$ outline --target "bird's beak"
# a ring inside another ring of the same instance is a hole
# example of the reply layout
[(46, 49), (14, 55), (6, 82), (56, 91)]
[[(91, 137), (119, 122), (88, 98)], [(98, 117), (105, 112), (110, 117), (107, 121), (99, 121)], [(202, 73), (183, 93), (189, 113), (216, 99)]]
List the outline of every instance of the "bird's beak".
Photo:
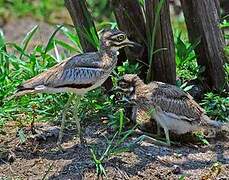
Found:
[(123, 92), (123, 88), (119, 86), (116, 86), (112, 88), (111, 91), (114, 92)]
[(126, 39), (125, 44), (126, 44), (131, 47), (142, 47), (142, 45), (138, 43), (131, 41), (128, 39)]
[(112, 88), (112, 91), (116, 92), (125, 93), (126, 93), (130, 90), (128, 88), (124, 88), (120, 86), (114, 86), (116, 87)]

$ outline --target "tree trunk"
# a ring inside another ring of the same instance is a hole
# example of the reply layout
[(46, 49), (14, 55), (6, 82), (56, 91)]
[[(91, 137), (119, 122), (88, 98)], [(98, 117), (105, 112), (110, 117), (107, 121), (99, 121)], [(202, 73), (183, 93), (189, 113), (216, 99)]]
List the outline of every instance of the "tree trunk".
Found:
[[(222, 6), (223, 12), (222, 17), (226, 16), (227, 15), (229, 15), (229, 4), (228, 0), (219, 0), (220, 2), (221, 8)], [(226, 20), (227, 19), (229, 22), (229, 16), (227, 16)]]
[(138, 59), (142, 61), (143, 68), (142, 67), (140, 77), (144, 79), (144, 76), (145, 78), (148, 67), (144, 64), (148, 64), (147, 55), (147, 45), (145, 41), (146, 37), (146, 35), (144, 19), (143, 13), (140, 6), (139, 5), (138, 0), (110, 0), (112, 8), (114, 12), (118, 25), (119, 29), (127, 33), (129, 39), (133, 40), (133, 41), (137, 42), (143, 46), (141, 49), (137, 48), (125, 48), (126, 55), (128, 59), (132, 63), (136, 63), (135, 59)]
[[(98, 34), (97, 34), (95, 26), (91, 15), (87, 8), (86, 1), (84, 0), (65, 0), (65, 5), (67, 8), (74, 24), (75, 28), (80, 40), (80, 43), (82, 47), (84, 52), (92, 52), (97, 51), (97, 47), (90, 42), (85, 35), (88, 34), (88, 36), (93, 37), (91, 31), (94, 31), (94, 34), (97, 36), (94, 38), (98, 38)], [(109, 78), (104, 82), (103, 87), (104, 85), (105, 89), (109, 91), (112, 87), (112, 82), (111, 78)]]
[[(171, 23), (170, 19), (169, 4), (168, 0), (165, 0), (165, 1), (160, 12), (159, 21), (156, 27), (157, 27), (155, 37), (155, 44), (153, 48), (154, 51), (164, 48), (167, 50), (162, 50), (153, 55), (151, 78), (151, 80), (161, 81), (166, 83), (175, 84), (176, 82), (176, 72), (175, 51), (174, 40)], [(148, 22), (147, 23), (148, 29), (152, 31), (152, 28), (154, 28), (156, 13), (156, 8), (158, 5), (160, 0), (147, 0), (146, 3), (146, 14)]]
[(217, 11), (219, 18), (221, 17), (221, 13), (220, 4), (220, 0), (214, 0)]
[(202, 39), (195, 51), (196, 52), (198, 64), (203, 67), (205, 67), (205, 70), (202, 75), (203, 77), (203, 82), (211, 89), (220, 91), (226, 85), (225, 82), (224, 62), (225, 64), (224, 47), (225, 45), (222, 33), (219, 27), (219, 16), (216, 5), (215, 1), (209, 0), (181, 0), (181, 2), (186, 22), (190, 41), (193, 42), (200, 38)]
[[(90, 13), (87, 8), (86, 1), (84, 0), (65, 0), (65, 5), (67, 8), (74, 24), (75, 28), (80, 40), (80, 42), (84, 52), (92, 52), (97, 50), (97, 48), (85, 37), (85, 33), (86, 34), (92, 35), (90, 31), (91, 29), (96, 32), (95, 26)], [(98, 38), (97, 32), (96, 34), (97, 38)]]
[[(153, 28), (152, 24), (154, 24), (155, 8), (159, 1), (160, 0), (146, 0), (146, 15), (150, 21), (150, 27), (148, 27), (148, 21), (146, 26), (146, 24), (142, 8), (140, 6), (138, 0), (111, 0), (111, 2), (119, 28), (127, 33), (132, 40), (140, 43), (143, 47), (141, 52), (133, 48), (127, 48), (126, 53), (129, 60), (140, 59), (142, 63), (143, 67), (141, 71), (140, 77), (145, 79), (148, 68), (149, 67), (145, 64), (149, 64), (148, 49), (148, 44), (146, 36), (146, 31)], [(164, 82), (172, 84), (175, 84), (176, 78), (176, 72), (174, 46), (172, 30), (170, 19), (168, 2), (166, 1), (161, 13), (160, 18), (160, 22), (156, 34), (155, 46), (154, 50), (162, 48), (167, 48), (167, 50), (159, 52), (153, 57), (152, 75), (150, 75), (154, 78), (150, 79)]]

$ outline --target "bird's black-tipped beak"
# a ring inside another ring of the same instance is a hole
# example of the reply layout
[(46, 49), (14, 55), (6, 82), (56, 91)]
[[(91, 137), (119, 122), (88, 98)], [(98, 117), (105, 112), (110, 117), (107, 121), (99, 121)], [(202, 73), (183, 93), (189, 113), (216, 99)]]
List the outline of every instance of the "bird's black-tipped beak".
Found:
[(133, 41), (131, 41), (127, 39), (125, 42), (128, 46), (133, 47), (140, 47), (141, 49), (142, 45)]

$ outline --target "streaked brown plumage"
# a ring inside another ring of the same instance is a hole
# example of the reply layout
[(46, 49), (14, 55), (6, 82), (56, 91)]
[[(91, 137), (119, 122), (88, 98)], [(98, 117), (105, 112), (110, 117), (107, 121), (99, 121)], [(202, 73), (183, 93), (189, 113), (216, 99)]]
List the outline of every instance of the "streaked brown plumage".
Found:
[(136, 45), (136, 43), (129, 41), (124, 32), (117, 30), (110, 30), (103, 33), (101, 37), (101, 49), (97, 52), (91, 52), (78, 55), (74, 56), (63, 61), (46, 71), (38, 75), (31, 79), (26, 81), (18, 87), (18, 92), (13, 96), (19, 96), (30, 93), (47, 92), (51, 93), (62, 92), (73, 92), (77, 94), (82, 95), (91, 90), (101, 85), (108, 77), (116, 65), (117, 61), (117, 53), (120, 48), (127, 46), (132, 46)]
[[(101, 44), (99, 52), (91, 52), (78, 55), (69, 58), (59, 63), (53, 67), (29, 80), (25, 81), (23, 84), (18, 87), (17, 93), (10, 98), (10, 99), (17, 96), (20, 96), (31, 93), (44, 93), (72, 92), (76, 95), (83, 95), (89, 91), (94, 89), (100, 86), (107, 79), (114, 68), (115, 68), (117, 61), (118, 50), (123, 47), (130, 46), (139, 45), (129, 40), (124, 32), (114, 29), (114, 30), (103, 31), (100, 41)], [(72, 101), (69, 100), (64, 108), (61, 129), (59, 143), (62, 139), (63, 126), (65, 118), (65, 112)], [(78, 118), (76, 118), (77, 122), (78, 131), (80, 132), (80, 127)], [(77, 114), (75, 111), (75, 117)]]
[(86, 92), (99, 86), (106, 80), (112, 70), (115, 66), (117, 61), (117, 57), (115, 53), (111, 51), (109, 55), (108, 52), (99, 51), (101, 52), (95, 52), (74, 56), (56, 65), (48, 70), (49, 71), (44, 72), (37, 76), (25, 82), (20, 86), (18, 88), (18, 92), (23, 92), (23, 94), (31, 93), (44, 92), (67, 92), (65, 91), (72, 92), (82, 95), (86, 93)]
[(186, 93), (177, 87), (173, 85), (166, 84), (161, 82), (152, 82), (146, 85), (137, 75), (131, 74), (125, 75), (120, 83), (123, 88), (128, 89), (129, 95), (127, 95), (132, 102), (135, 102), (136, 107), (141, 111), (147, 112), (164, 130), (166, 135), (167, 143), (170, 144), (168, 130), (178, 134), (182, 134), (196, 130), (200, 129), (203, 127), (210, 127), (221, 128), (224, 124), (220, 122), (216, 121), (212, 121), (206, 114), (204, 110), (198, 105), (188, 93)]

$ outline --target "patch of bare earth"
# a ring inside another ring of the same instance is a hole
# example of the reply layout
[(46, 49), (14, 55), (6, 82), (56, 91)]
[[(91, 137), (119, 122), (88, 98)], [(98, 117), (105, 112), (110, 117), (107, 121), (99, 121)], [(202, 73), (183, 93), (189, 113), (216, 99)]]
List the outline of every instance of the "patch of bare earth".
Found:
[[(74, 138), (75, 132), (70, 130), (66, 132), (63, 145), (64, 151), (62, 152), (56, 147), (56, 138), (50, 136), (46, 141), (36, 140), (30, 137), (24, 144), (20, 144), (16, 131), (17, 126), (14, 122), (10, 122), (5, 126), (4, 131), (0, 132), (0, 179), (6, 178), (21, 179), (70, 179), (74, 180), (83, 179), (97, 179), (96, 172), (90, 151), (90, 147), (96, 145), (101, 152), (107, 147), (106, 141), (103, 135), (112, 136), (102, 124), (98, 123), (94, 123), (83, 126), (84, 132), (83, 136), (85, 137), (87, 144), (80, 144), (78, 138)], [(229, 143), (227, 139), (213, 139), (208, 146), (196, 146), (184, 144), (179, 146), (166, 147), (162, 146), (158, 146), (144, 141), (129, 151), (111, 157), (103, 163), (107, 173), (107, 179), (177, 179), (183, 175), (187, 179), (229, 179)], [(3, 27), (4, 31), (9, 42), (21, 42), (26, 33), (35, 25), (40, 24), (40, 31), (33, 41), (31, 46), (39, 44), (45, 44), (55, 28), (45, 23), (35, 21), (29, 18), (27, 19), (20, 19), (11, 21)], [(131, 136), (126, 143), (132, 142), (138, 136)], [(215, 162), (220, 162), (216, 166)], [(63, 38), (60, 34), (58, 37)], [(48, 126), (46, 123), (44, 126)]]
[[(28, 51), (32, 50), (32, 49), (38, 45), (43, 45), (45, 46), (48, 42), (49, 39), (57, 28), (58, 27), (54, 24), (52, 25), (45, 22), (40, 21), (32, 19), (31, 17), (26, 17), (28, 18), (10, 19), (8, 20), (6, 24), (3, 25), (2, 29), (6, 38), (7, 42), (11, 42), (19, 44), (22, 43), (23, 40), (28, 32), (30, 31), (38, 24), (39, 28), (35, 34), (32, 38), (32, 39), (29, 43)], [(59, 39), (68, 43), (71, 41), (65, 37), (62, 33), (58, 32), (55, 37), (55, 38)], [(59, 24), (62, 24), (65, 23), (60, 21)], [(61, 48), (57, 49), (61, 51)]]
[[(103, 135), (111, 136), (104, 126), (98, 123), (94, 123), (84, 126), (84, 136), (86, 140), (87, 144), (80, 144), (79, 139), (74, 137), (75, 132), (71, 131), (66, 132), (63, 147), (64, 151), (62, 152), (56, 147), (56, 139), (51, 137), (44, 141), (40, 141), (30, 138), (22, 146), (19, 142), (19, 140), (16, 136), (15, 123), (10, 122), (4, 129), (5, 134), (0, 136), (0, 144), (1, 142), (0, 153), (4, 148), (13, 158), (9, 160), (7, 156), (2, 158), (0, 162), (0, 178), (6, 177), (10, 178), (31, 179), (40, 179), (44, 178), (53, 179), (97, 179), (95, 168), (90, 151), (90, 147), (96, 145), (101, 152), (106, 149), (106, 141)], [(185, 176), (185, 179), (229, 179), (229, 144), (227, 140), (215, 140), (211, 142), (209, 146), (202, 147), (186, 145), (167, 147), (159, 146), (143, 141), (134, 148), (129, 151), (111, 157), (104, 163), (107, 173), (108, 179), (177, 179), (183, 175)], [(126, 143), (133, 141), (137, 136), (131, 136)], [(215, 162), (219, 162), (219, 164), (214, 166)], [(46, 123), (42, 125), (48, 126)]]

